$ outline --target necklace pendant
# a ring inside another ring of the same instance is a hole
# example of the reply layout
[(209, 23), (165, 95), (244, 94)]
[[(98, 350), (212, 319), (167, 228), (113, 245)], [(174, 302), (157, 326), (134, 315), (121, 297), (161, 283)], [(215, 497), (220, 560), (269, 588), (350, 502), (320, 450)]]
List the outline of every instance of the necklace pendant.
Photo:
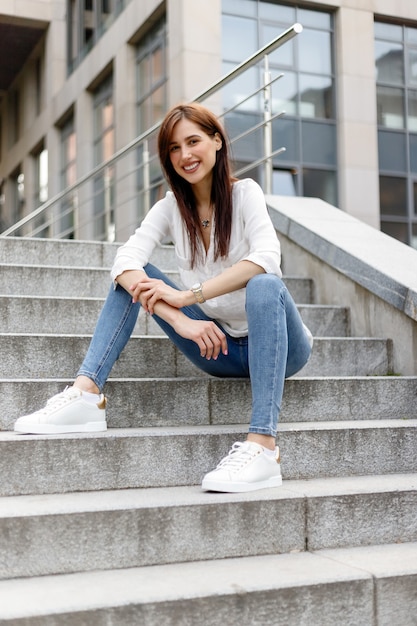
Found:
[(207, 228), (209, 225), (210, 221), (207, 219), (203, 220), (201, 220), (201, 225), (202, 223), (203, 228)]

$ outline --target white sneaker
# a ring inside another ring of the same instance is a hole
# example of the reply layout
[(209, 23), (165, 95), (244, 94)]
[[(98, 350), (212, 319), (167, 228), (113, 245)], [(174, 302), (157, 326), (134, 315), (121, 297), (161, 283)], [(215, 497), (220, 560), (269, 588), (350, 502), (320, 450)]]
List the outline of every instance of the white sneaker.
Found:
[(20, 417), (16, 422), (14, 428), (14, 432), (29, 434), (57, 434), (79, 432), (98, 432), (107, 430), (105, 409), (106, 405), (106, 399), (102, 393), (97, 404), (86, 401), (83, 397), (82, 391), (74, 387), (67, 387), (64, 391), (50, 398), (44, 408), (31, 414)]
[(202, 486), (203, 490), (236, 493), (281, 486), (282, 482), (279, 453), (277, 446), (275, 458), (266, 454), (263, 447), (256, 443), (247, 441), (243, 443), (238, 442), (234, 443), (228, 455), (219, 464), (216, 469), (208, 473), (203, 479)]

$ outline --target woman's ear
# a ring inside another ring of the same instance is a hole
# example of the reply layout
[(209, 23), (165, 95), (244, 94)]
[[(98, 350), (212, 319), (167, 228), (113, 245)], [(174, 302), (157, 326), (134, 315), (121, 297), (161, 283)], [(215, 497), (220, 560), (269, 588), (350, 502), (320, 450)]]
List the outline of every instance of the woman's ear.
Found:
[(216, 149), (217, 151), (221, 149), (222, 147), (222, 139), (219, 133), (217, 131), (214, 136), (216, 144)]

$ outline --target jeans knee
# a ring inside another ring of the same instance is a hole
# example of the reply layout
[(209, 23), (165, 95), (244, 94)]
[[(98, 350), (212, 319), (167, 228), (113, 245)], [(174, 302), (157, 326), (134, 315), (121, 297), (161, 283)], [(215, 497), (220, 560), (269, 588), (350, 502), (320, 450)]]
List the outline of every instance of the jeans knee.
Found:
[(257, 304), (266, 305), (271, 301), (271, 298), (279, 296), (286, 287), (281, 278), (274, 274), (266, 273), (259, 274), (250, 279), (246, 288), (246, 299), (247, 305), (253, 302)]

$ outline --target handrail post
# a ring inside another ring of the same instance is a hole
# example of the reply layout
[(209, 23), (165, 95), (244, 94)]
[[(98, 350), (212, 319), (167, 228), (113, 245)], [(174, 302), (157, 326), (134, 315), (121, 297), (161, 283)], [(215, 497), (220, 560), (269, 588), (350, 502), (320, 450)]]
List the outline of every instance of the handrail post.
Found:
[[(271, 75), (269, 69), (268, 55), (264, 55), (264, 86), (263, 90), (264, 108), (264, 156), (272, 155), (272, 126), (271, 122), (272, 112), (271, 87)], [(270, 156), (265, 161), (265, 166), (264, 170), (265, 174), (264, 190), (267, 195), (272, 194), (272, 184), (273, 166), (272, 159)]]

